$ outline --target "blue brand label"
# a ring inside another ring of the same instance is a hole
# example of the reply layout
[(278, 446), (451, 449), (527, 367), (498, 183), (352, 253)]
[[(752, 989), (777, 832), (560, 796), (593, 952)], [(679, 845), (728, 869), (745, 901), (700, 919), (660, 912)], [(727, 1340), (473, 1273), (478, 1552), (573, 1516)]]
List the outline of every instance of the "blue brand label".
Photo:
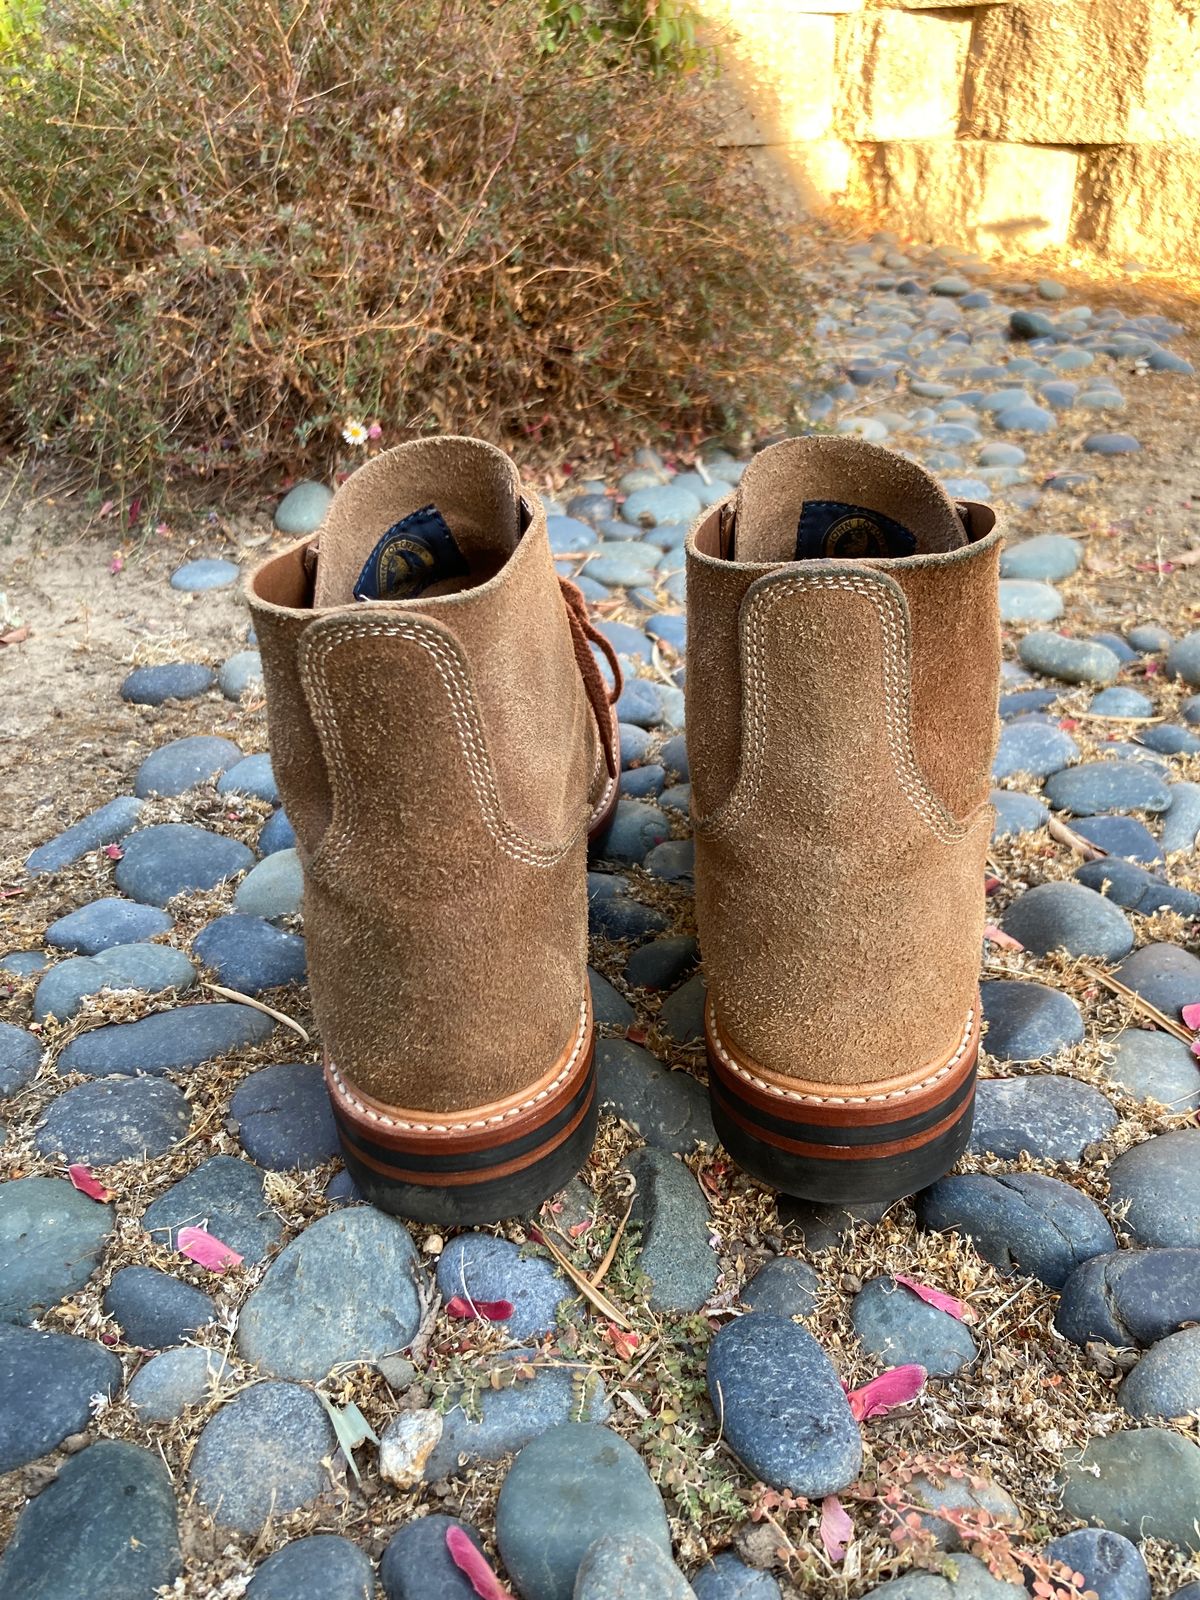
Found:
[(449, 527), (435, 506), (429, 505), (414, 512), (391, 526), (382, 536), (370, 554), (354, 587), (354, 597), (359, 600), (389, 600), (410, 599), (423, 594), (431, 585), (467, 574), (469, 567)]
[(850, 559), (868, 557), (883, 558), (910, 556), (916, 549), (917, 540), (906, 528), (883, 514), (847, 503), (828, 500), (805, 501), (798, 526), (795, 559)]

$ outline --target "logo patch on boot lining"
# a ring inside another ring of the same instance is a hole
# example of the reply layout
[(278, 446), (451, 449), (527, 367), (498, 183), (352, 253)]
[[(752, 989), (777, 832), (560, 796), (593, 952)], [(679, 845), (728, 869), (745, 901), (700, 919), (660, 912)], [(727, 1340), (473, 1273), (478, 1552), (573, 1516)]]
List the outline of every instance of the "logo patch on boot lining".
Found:
[(384, 533), (370, 554), (354, 587), (353, 593), (356, 600), (395, 600), (416, 598), (437, 582), (467, 574), (469, 567), (449, 527), (435, 506), (431, 504), (414, 512), (397, 522)]
[(914, 553), (917, 543), (915, 537), (901, 525), (885, 515), (852, 504), (828, 500), (804, 502), (797, 532), (795, 559), (838, 559), (903, 557)]

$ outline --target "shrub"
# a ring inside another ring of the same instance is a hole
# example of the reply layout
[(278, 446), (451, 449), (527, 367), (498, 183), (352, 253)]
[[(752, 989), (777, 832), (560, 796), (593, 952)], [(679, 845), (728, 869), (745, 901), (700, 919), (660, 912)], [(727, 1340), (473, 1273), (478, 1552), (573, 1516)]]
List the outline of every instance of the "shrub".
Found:
[(786, 397), (777, 357), (796, 340), (800, 285), (734, 156), (715, 142), (701, 84), (680, 74), (648, 75), (637, 38), (567, 26), (546, 51), (547, 0), (259, 0), (73, 0), (46, 18), (41, 41), (11, 57), (0, 104), (0, 394), (10, 436), (91, 465), (97, 482), (132, 493), (195, 473), (240, 482), (278, 470), (329, 470), (347, 416), (381, 422), (387, 441), (433, 430), (471, 432), (529, 449), (568, 448), (583, 436), (712, 434), (777, 411)]

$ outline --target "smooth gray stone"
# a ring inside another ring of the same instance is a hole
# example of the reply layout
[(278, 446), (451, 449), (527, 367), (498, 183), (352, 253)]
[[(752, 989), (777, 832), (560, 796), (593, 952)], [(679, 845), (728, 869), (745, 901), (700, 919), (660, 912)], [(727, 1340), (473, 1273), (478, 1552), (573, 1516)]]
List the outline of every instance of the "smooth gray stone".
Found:
[(60, 1071), (76, 1071), (93, 1076), (137, 1072), (155, 1074), (194, 1067), (236, 1049), (265, 1040), (275, 1028), (272, 1019), (251, 1008), (230, 1002), (181, 1006), (128, 1023), (106, 1025), (71, 1039), (59, 1057)]
[(193, 593), (230, 588), (239, 578), (239, 569), (236, 564), (226, 560), (206, 558), (188, 561), (178, 568), (172, 575), (169, 581), (172, 588), (180, 591)]
[(1111, 1207), (1126, 1207), (1122, 1227), (1138, 1244), (1169, 1247), (1200, 1247), (1200, 1129), (1192, 1127), (1158, 1135), (1132, 1147), (1114, 1160), (1109, 1169)]
[(1123, 1381), (1118, 1392), (1118, 1399), (1128, 1414), (1139, 1419), (1184, 1417), (1200, 1408), (1200, 1326), (1174, 1332), (1151, 1347)]
[(142, 801), (132, 796), (117, 796), (33, 851), (26, 860), (26, 870), (33, 876), (61, 870), (92, 850), (121, 841), (136, 825), (142, 809)]
[(319, 1382), (339, 1363), (369, 1362), (407, 1347), (419, 1329), (421, 1313), (419, 1258), (408, 1231), (400, 1221), (368, 1206), (344, 1209), (314, 1221), (280, 1252), (241, 1309), (236, 1343), (242, 1356), (273, 1376)]
[(1068, 638), (1056, 632), (1034, 631), (1025, 635), (1018, 648), (1018, 655), (1021, 662), (1032, 670), (1065, 682), (1109, 684), (1117, 678), (1121, 664), (1119, 658), (1107, 648), (1080, 639)]
[(238, 886), (234, 897), (237, 912), (271, 921), (298, 915), (302, 907), (303, 880), (298, 851), (294, 848), (282, 848), (269, 853), (254, 866)]
[(280, 797), (269, 754), (261, 752), (248, 755), (237, 761), (222, 774), (217, 783), (217, 793), (246, 796), (257, 798), (274, 805), (279, 803)]
[(981, 983), (980, 990), (984, 1020), (988, 1026), (983, 1045), (989, 1055), (1004, 1061), (1029, 1062), (1051, 1056), (1067, 1046), (1081, 1042), (1084, 1036), (1083, 1020), (1077, 1005), (1068, 995), (1043, 985), (1021, 980), (995, 979)]
[(621, 518), (633, 525), (653, 526), (661, 524), (691, 523), (702, 508), (700, 498), (689, 489), (672, 482), (636, 490), (627, 497), (621, 509)]
[(1131, 1028), (1115, 1038), (1100, 1041), (1113, 1047), (1113, 1060), (1109, 1063), (1101, 1062), (1102, 1069), (1113, 1082), (1138, 1099), (1155, 1101), (1179, 1113), (1200, 1108), (1200, 1065), (1188, 1046), (1178, 1039), (1159, 1031)]
[(924, 1367), (931, 1377), (948, 1377), (975, 1360), (979, 1350), (968, 1328), (951, 1314), (926, 1303), (904, 1286), (887, 1276), (871, 1279), (855, 1297), (852, 1309), (853, 1326), (865, 1349), (882, 1358), (888, 1367), (913, 1363)]
[(216, 736), (194, 735), (176, 740), (156, 750), (143, 761), (135, 778), (134, 789), (138, 797), (157, 795), (170, 797), (180, 795), (196, 785), (215, 779), (227, 769), (242, 759), (242, 752), (232, 741)]
[(263, 673), (260, 652), (256, 649), (247, 649), (230, 656), (219, 670), (218, 683), (224, 698), (238, 702), (249, 689), (261, 692), (263, 685)]
[(169, 1249), (176, 1249), (176, 1233), (182, 1227), (206, 1225), (209, 1232), (252, 1264), (262, 1261), (283, 1232), (281, 1221), (265, 1198), (262, 1172), (249, 1163), (227, 1155), (213, 1155), (151, 1203), (141, 1218), (141, 1227)]
[(694, 843), (692, 839), (680, 840), (670, 839), (652, 848), (647, 854), (643, 863), (646, 869), (655, 876), (669, 882), (691, 882), (694, 874)]
[(692, 1585), (696, 1600), (781, 1600), (781, 1591), (776, 1580), (770, 1573), (749, 1567), (732, 1552), (726, 1551), (717, 1555), (693, 1576)]
[(1200, 959), (1178, 945), (1156, 944), (1142, 947), (1123, 960), (1116, 969), (1117, 978), (1171, 1018), (1178, 1019), (1182, 1007), (1200, 1000)]
[(662, 1499), (638, 1453), (623, 1438), (603, 1426), (569, 1423), (552, 1428), (521, 1450), (502, 1485), (496, 1511), (496, 1536), (503, 1562), (522, 1600), (572, 1600), (575, 1579), (590, 1546), (616, 1528), (623, 1534), (647, 1537), (669, 1560), (673, 1549)]
[(192, 1110), (184, 1094), (173, 1084), (160, 1078), (112, 1076), (67, 1089), (50, 1102), (35, 1135), (35, 1146), (43, 1155), (63, 1155), (67, 1162), (101, 1165), (162, 1155), (187, 1134)]
[(278, 531), (299, 538), (317, 531), (333, 499), (333, 492), (326, 484), (311, 480), (301, 480), (279, 502), (274, 515), (274, 526)]
[(1069, 734), (1045, 718), (1034, 715), (1018, 717), (1005, 722), (1002, 726), (992, 767), (992, 780), (999, 781), (1019, 773), (1025, 773), (1036, 778), (1045, 778), (1068, 766), (1080, 756), (1079, 747)]
[(1052, 1288), (1059, 1288), (1084, 1259), (1114, 1250), (1116, 1242), (1112, 1229), (1094, 1201), (1064, 1182), (1033, 1173), (1014, 1172), (1003, 1176), (969, 1174), (946, 1176), (916, 1197), (915, 1208), (921, 1225), (936, 1231), (957, 1231), (972, 1239), (979, 1254), (1001, 1270), (1030, 1274)]
[(381, 1557), (379, 1577), (387, 1600), (477, 1600), (477, 1590), (451, 1558), (446, 1543), (446, 1532), (454, 1526), (464, 1532), (479, 1553), (484, 1555), (482, 1541), (474, 1528), (463, 1521), (435, 1512), (403, 1524), (390, 1540)]
[(626, 1028), (633, 1023), (635, 1014), (633, 1008), (608, 980), (589, 966), (588, 978), (593, 1014), (598, 1027)]
[(210, 889), (254, 865), (253, 853), (240, 842), (189, 824), (167, 823), (136, 830), (126, 838), (122, 859), (116, 864), (115, 879), (118, 888), (133, 899), (155, 906), (165, 906), (175, 895), (183, 892)]
[(216, 676), (212, 669), (200, 663), (178, 662), (161, 665), (139, 667), (130, 672), (121, 684), (120, 697), (130, 703), (158, 706), (170, 700), (182, 701), (193, 698), (207, 691), (216, 682)]
[(182, 1569), (176, 1502), (170, 1476), (158, 1453), (120, 1440), (100, 1440), (66, 1461), (55, 1480), (23, 1509), (0, 1563), (0, 1594), (22, 1600), (149, 1600), (174, 1584)]
[[(1082, 562), (1082, 548), (1078, 540), (1055, 534), (1041, 534), (1005, 546), (1001, 553), (1000, 564), (1001, 577), (1005, 579), (1024, 579), (1048, 582), (1062, 581), (1075, 573)], [(983, 461), (989, 452), (1016, 452), (1023, 462), (1025, 453), (1017, 447), (1005, 444), (986, 446), (980, 458), (983, 465), (1016, 464), (1006, 457), (1005, 461)]]
[[(534, 1365), (534, 1377), (505, 1382), (499, 1389), (484, 1380), (470, 1396), (459, 1390), (448, 1395), (442, 1414), (442, 1432), (425, 1465), (423, 1476), (426, 1483), (452, 1477), (481, 1462), (496, 1462), (519, 1450), (553, 1426), (571, 1421), (602, 1423), (611, 1415), (611, 1403), (597, 1374), (561, 1367)], [(537, 1353), (509, 1352), (491, 1365), (503, 1375), (523, 1358), (536, 1364)]]
[(689, 1154), (700, 1141), (714, 1148), (717, 1142), (705, 1088), (687, 1072), (670, 1070), (640, 1045), (621, 1039), (602, 1039), (596, 1043), (599, 1102), (636, 1130), (650, 1145), (673, 1154)]
[[(295, 848), (297, 842), (295, 832), (285, 812), (278, 808), (266, 821), (259, 833), (257, 841), (257, 848), (260, 855), (265, 858), (275, 853)], [(249, 909), (247, 906), (238, 909)]]
[(144, 1348), (160, 1349), (181, 1343), (215, 1318), (217, 1309), (209, 1296), (191, 1284), (153, 1268), (128, 1266), (115, 1273), (103, 1298), (104, 1313), (117, 1321), (128, 1344)]
[(1092, 1590), (1099, 1600), (1151, 1600), (1151, 1583), (1148, 1569), (1136, 1545), (1122, 1535), (1106, 1530), (1081, 1528), (1050, 1541), (1043, 1553), (1046, 1558), (1063, 1562), (1074, 1572), (1082, 1573), (1084, 1580), (1083, 1588)]
[(657, 1543), (637, 1534), (611, 1533), (603, 1536), (590, 1546), (579, 1567), (572, 1600), (695, 1600), (694, 1591), (672, 1561), (662, 1553)]
[(612, 823), (604, 835), (594, 842), (591, 848), (595, 857), (640, 865), (650, 850), (670, 837), (670, 824), (658, 807), (641, 800), (623, 798), (618, 801)]
[(245, 1600), (374, 1600), (374, 1574), (370, 1558), (347, 1538), (330, 1534), (316, 1534), (293, 1540), (267, 1558), (256, 1570), (245, 1595)]
[(539, 1339), (557, 1327), (560, 1308), (565, 1309), (575, 1297), (572, 1286), (545, 1257), (526, 1255), (513, 1243), (478, 1231), (457, 1235), (446, 1247), (439, 1258), (436, 1275), (437, 1287), (446, 1302), (457, 1295), (474, 1302), (506, 1300), (513, 1305), (513, 1315), (503, 1323), (504, 1331), (516, 1341)]
[(91, 1398), (98, 1393), (110, 1398), (121, 1388), (122, 1369), (119, 1357), (99, 1343), (72, 1335), (0, 1323), (0, 1472), (6, 1472), (40, 1458), (58, 1446), (64, 1438), (87, 1429), (92, 1415)]
[(1082, 863), (1076, 870), (1076, 879), (1090, 889), (1102, 893), (1107, 902), (1146, 915), (1162, 910), (1169, 910), (1189, 919), (1200, 918), (1200, 895), (1176, 887), (1131, 861), (1116, 859), (1104, 859)]
[(834, 1368), (814, 1337), (793, 1320), (753, 1311), (721, 1328), (710, 1344), (707, 1368), (709, 1394), (727, 1443), (752, 1474), (773, 1486), (815, 1499), (842, 1490), (857, 1477), (862, 1461), (862, 1440)]
[(691, 936), (668, 936), (655, 939), (633, 951), (625, 965), (624, 976), (629, 986), (663, 990), (670, 989), (695, 967), (699, 954), (697, 941)]
[(1132, 812), (1158, 813), (1166, 810), (1170, 803), (1168, 784), (1147, 763), (1129, 760), (1103, 760), (1086, 763), (1057, 772), (1048, 778), (1044, 786), (1044, 792), (1051, 805), (1074, 815), (1121, 814)]
[(1200, 1248), (1125, 1249), (1095, 1257), (1079, 1266), (1065, 1283), (1055, 1315), (1055, 1327), (1080, 1347), (1095, 1339), (1120, 1347), (1148, 1346), (1178, 1331), (1184, 1324), (1200, 1321)]
[(632, 886), (628, 878), (620, 874), (591, 871), (587, 874), (589, 936), (619, 940), (641, 940), (668, 927), (667, 918), (658, 910), (644, 905), (630, 894)]
[(218, 1410), (204, 1428), (192, 1453), (189, 1477), (201, 1503), (210, 1510), (218, 1524), (246, 1534), (257, 1534), (269, 1517), (282, 1517), (323, 1497), (333, 1486), (324, 1458), (334, 1458), (339, 1451), (333, 1427), (313, 1391), (287, 1382), (262, 1382), (248, 1388)]
[(809, 1254), (817, 1254), (832, 1248), (853, 1231), (880, 1221), (888, 1209), (885, 1203), (851, 1204), (818, 1204), (795, 1200), (781, 1194), (777, 1200), (780, 1228), (786, 1235), (798, 1237)]
[(1126, 686), (1116, 685), (1100, 691), (1093, 699), (1088, 709), (1092, 715), (1142, 720), (1154, 715), (1153, 701), (1147, 696)]
[(963, 1536), (946, 1514), (955, 1511), (986, 1511), (994, 1521), (1006, 1523), (1014, 1531), (1022, 1525), (1023, 1518), (1013, 1499), (998, 1484), (986, 1477), (973, 1481), (940, 1474), (940, 1483), (927, 1473), (918, 1473), (910, 1480), (907, 1493), (913, 1502), (925, 1508), (920, 1517), (922, 1529), (932, 1535), (937, 1548), (957, 1553), (963, 1549)]
[(999, 584), (999, 607), (1001, 620), (1008, 622), (1049, 622), (1057, 620), (1064, 614), (1063, 598), (1052, 585), (1040, 581), (1014, 578), (1001, 580)]
[(704, 1038), (704, 1011), (706, 999), (706, 985), (703, 973), (697, 973), (669, 996), (660, 1009), (659, 1020), (667, 1034), (678, 1044), (686, 1046), (702, 1043)]
[(915, 1568), (871, 1590), (869, 1600), (1028, 1600), (1028, 1592), (1022, 1585), (1012, 1584), (995, 1577), (983, 1561), (966, 1553), (955, 1553), (951, 1571), (940, 1573)]
[(261, 918), (235, 912), (217, 918), (201, 931), (193, 941), (193, 951), (203, 965), (212, 969), (223, 986), (251, 996), (271, 989), (304, 982), (306, 975), (306, 946), (303, 937), (277, 927)]
[[(13, 977), (22, 978), (39, 975), (46, 970), (50, 958), (46, 951), (30, 949), (10, 951), (0, 958), (0, 972)], [(3, 1083), (3, 1071), (0, 1067), (0, 1083)], [(4, 1091), (0, 1088), (0, 1099)]]
[(309, 1170), (338, 1155), (339, 1146), (337, 1130), (320, 1062), (279, 1063), (256, 1070), (241, 1081), (230, 1102), (230, 1118), (237, 1124), (238, 1142), (255, 1163), (268, 1170)]
[(1141, 652), (1156, 654), (1166, 651), (1173, 642), (1173, 635), (1166, 629), (1156, 624), (1149, 623), (1127, 628), (1126, 637), (1131, 646)]
[(818, 1303), (819, 1282), (816, 1271), (806, 1262), (794, 1257), (776, 1256), (763, 1264), (745, 1286), (741, 1299), (750, 1310), (786, 1317), (815, 1315)]
[(1182, 782), (1169, 784), (1170, 803), (1163, 817), (1161, 843), (1164, 853), (1169, 854), (1179, 850), (1194, 851), (1200, 830), (1200, 784)]
[(1094, 1087), (1066, 1076), (1039, 1074), (1016, 1078), (980, 1080), (977, 1088), (975, 1117), (969, 1149), (977, 1153), (987, 1152), (1011, 1160), (1025, 1152), (1053, 1161), (1079, 1161), (1085, 1149), (1114, 1128), (1119, 1120), (1109, 1101)]
[(1168, 675), (1180, 678), (1194, 688), (1200, 688), (1200, 630), (1196, 630), (1175, 641), (1167, 651), (1165, 666)]
[(13, 1024), (0, 1021), (0, 1100), (14, 1094), (34, 1077), (40, 1064), (43, 1045), (36, 1036)]
[(1200, 1550), (1200, 1537), (1196, 1530), (1196, 1509), (1200, 1502), (1200, 1447), (1177, 1434), (1161, 1428), (1147, 1427), (1122, 1431), (1090, 1441), (1077, 1464), (1069, 1465), (1064, 1476), (1063, 1509), (1071, 1516), (1109, 1528), (1133, 1540), (1160, 1538), (1185, 1549)]
[(692, 1312), (700, 1309), (714, 1290), (719, 1274), (718, 1260), (709, 1242), (710, 1212), (696, 1179), (684, 1164), (662, 1150), (648, 1146), (630, 1155), (626, 1164), (637, 1184), (630, 1221), (643, 1230), (637, 1268), (650, 1280), (649, 1306), (659, 1312)]
[[(1164, 857), (1156, 839), (1145, 824), (1132, 817), (1095, 816), (1073, 819), (1071, 827), (1113, 857), (1151, 864), (1160, 864)], [(1085, 877), (1081, 881), (1087, 882), (1093, 887), (1097, 886)]]
[(35, 1021), (43, 1022), (52, 1016), (60, 1022), (68, 1021), (82, 1010), (87, 999), (105, 992), (134, 992), (156, 995), (172, 991), (183, 991), (195, 984), (196, 972), (192, 963), (184, 953), (170, 946), (147, 944), (114, 945), (92, 957), (74, 957), (52, 966), (40, 981), (34, 996), (33, 1013)]
[(180, 1417), (187, 1406), (201, 1404), (209, 1397), (214, 1382), (219, 1382), (226, 1373), (232, 1382), (232, 1375), (223, 1353), (198, 1346), (184, 1346), (157, 1354), (136, 1372), (128, 1386), (127, 1397), (143, 1422), (170, 1422)]
[(1049, 810), (1033, 797), (1016, 791), (993, 790), (989, 797), (996, 814), (992, 837), (993, 842), (1036, 830), (1048, 823)]
[(1131, 951), (1135, 933), (1126, 915), (1106, 897), (1079, 883), (1058, 881), (1041, 884), (1026, 891), (1008, 907), (1003, 916), (1003, 928), (1035, 956), (1061, 950), (1073, 957), (1087, 957), (1116, 962)]
[(34, 1176), (0, 1182), (0, 1321), (28, 1323), (86, 1284), (99, 1263), (114, 1222), (114, 1206), (89, 1199), (64, 1179)]
[(93, 901), (58, 919), (50, 925), (45, 934), (46, 943), (55, 948), (91, 956), (113, 947), (151, 939), (172, 929), (173, 920), (166, 912), (155, 907), (113, 896)]

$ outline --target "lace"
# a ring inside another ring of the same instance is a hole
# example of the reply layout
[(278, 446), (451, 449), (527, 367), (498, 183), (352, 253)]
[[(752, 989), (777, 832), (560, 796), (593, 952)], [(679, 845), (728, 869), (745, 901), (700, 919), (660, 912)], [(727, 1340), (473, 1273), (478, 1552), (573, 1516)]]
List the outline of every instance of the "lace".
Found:
[[(623, 677), (618, 657), (612, 645), (589, 619), (586, 599), (575, 584), (560, 576), (559, 580), (571, 628), (574, 654), (597, 725), (610, 778), (616, 778), (620, 768), (616, 724), (612, 709), (621, 692)], [(610, 692), (591, 647), (594, 643), (599, 648), (613, 671), (614, 687)]]

